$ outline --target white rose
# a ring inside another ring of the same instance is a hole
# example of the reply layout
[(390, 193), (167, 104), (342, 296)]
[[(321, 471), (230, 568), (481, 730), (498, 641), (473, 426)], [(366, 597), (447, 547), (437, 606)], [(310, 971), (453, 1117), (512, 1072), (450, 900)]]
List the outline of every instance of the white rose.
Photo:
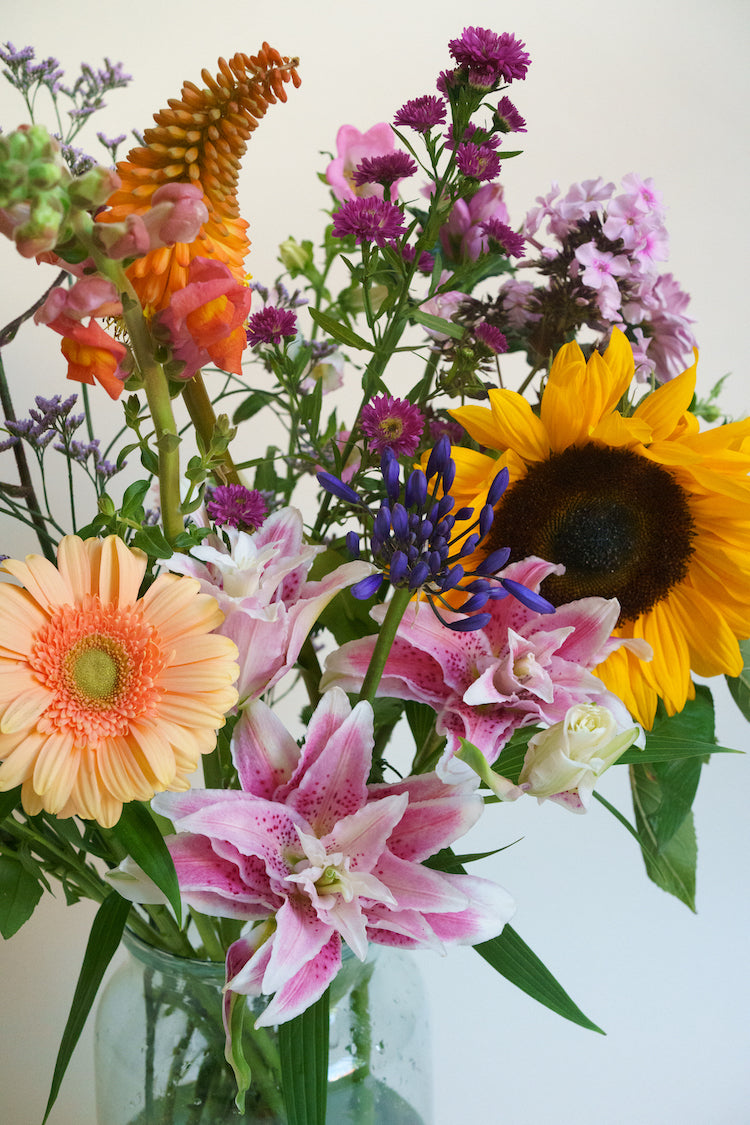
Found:
[(534, 736), (529, 742), (518, 784), (527, 793), (540, 799), (555, 798), (574, 811), (586, 812), (597, 779), (639, 738), (640, 728), (635, 725), (624, 730), (619, 727), (612, 712), (606, 707), (589, 703), (571, 706), (563, 720)]

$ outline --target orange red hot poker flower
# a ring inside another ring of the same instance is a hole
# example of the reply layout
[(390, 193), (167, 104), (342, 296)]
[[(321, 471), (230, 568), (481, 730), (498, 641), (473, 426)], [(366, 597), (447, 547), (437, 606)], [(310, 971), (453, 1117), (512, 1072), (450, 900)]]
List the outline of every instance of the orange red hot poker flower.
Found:
[(240, 163), (250, 137), (271, 104), (287, 99), (285, 84), (291, 81), (295, 89), (301, 83), (296, 69), (298, 60), (283, 57), (265, 42), (256, 56), (237, 53), (230, 60), (218, 59), (219, 72), (215, 78), (206, 70), (202, 70), (203, 89), (188, 81), (183, 86), (180, 99), (170, 99), (167, 107), (153, 116), (157, 126), (144, 131), (145, 146), (134, 148), (116, 168), (123, 184), (108, 200), (108, 209), (98, 217), (100, 222), (121, 222), (131, 214), (142, 214), (149, 209), (154, 192), (166, 183), (189, 182), (200, 185), (209, 217), (193, 242), (158, 248), (133, 262), (127, 272), (143, 306), (157, 312), (168, 305), (173, 292), (186, 286), (190, 261), (197, 256), (224, 262), (238, 281), (244, 278), (244, 259), (249, 248), (246, 221), (240, 217), (236, 194)]

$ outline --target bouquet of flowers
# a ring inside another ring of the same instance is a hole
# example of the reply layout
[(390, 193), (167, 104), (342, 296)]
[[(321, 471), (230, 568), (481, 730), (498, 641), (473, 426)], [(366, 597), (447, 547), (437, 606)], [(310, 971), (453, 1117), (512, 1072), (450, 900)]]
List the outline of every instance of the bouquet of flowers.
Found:
[[(638, 841), (649, 878), (689, 905), (694, 904), (696, 845), (691, 809), (705, 758), (716, 751), (711, 691), (692, 678), (724, 675), (746, 718), (750, 587), (750, 422), (724, 418), (716, 396), (695, 397), (697, 355), (686, 295), (668, 272), (664, 202), (651, 179), (587, 180), (539, 197), (525, 216), (511, 216), (502, 192), (527, 124), (505, 90), (524, 79), (531, 58), (516, 36), (471, 26), (451, 41), (433, 93), (419, 93), (366, 133), (342, 124), (323, 176), (331, 197), (322, 239), (283, 242), (277, 279), (249, 283), (247, 225), (236, 204), (239, 166), (255, 127), (299, 86), (298, 62), (264, 43), (255, 55), (238, 53), (184, 86), (120, 161), (123, 138), (98, 137), (110, 155), (100, 164), (71, 145), (107, 93), (128, 81), (119, 64), (86, 69), (71, 87), (54, 60), (4, 44), (4, 76), (23, 94), (30, 121), (0, 136), (0, 231), (51, 280), (38, 302), (1, 331), (4, 348), (28, 318), (56, 332), (77, 394), (24, 402), (0, 363), (4, 440), (0, 511), (37, 536), (38, 553), (16, 558), (8, 542), (0, 593), (0, 933), (14, 936), (55, 882), (71, 904), (86, 897), (99, 905), (52, 1083), (48, 1114), (98, 987), (120, 940), (193, 963), (222, 964), (223, 993), (199, 991), (164, 1090), (154, 1078), (153, 1027), (159, 1011), (180, 1005), (150, 984), (146, 1099), (124, 1121), (213, 1121), (228, 1075), (237, 1116), (312, 1125), (343, 1120), (330, 1036), (336, 1006), (349, 989), (353, 1044), (346, 1084), (359, 1121), (419, 1121), (407, 1088), (389, 1100), (374, 1081), (368, 1009), (373, 945), (406, 950), (472, 944), (492, 969), (568, 1020), (599, 1031), (509, 924), (515, 905), (505, 889), (466, 870), (479, 856), (454, 847), (489, 805), (534, 798), (579, 814), (600, 800)], [(613, 765), (629, 767), (635, 807), (632, 820), (595, 791), (599, 777)], [(215, 1021), (227, 1064), (186, 1065), (187, 1041)], [(57, 111), (56, 135), (36, 119), (42, 90)], [(358, 388), (359, 404), (340, 417), (340, 387)], [(509, 354), (526, 363), (515, 388), (507, 385)], [(51, 484), (63, 465), (68, 494), (60, 503)]]

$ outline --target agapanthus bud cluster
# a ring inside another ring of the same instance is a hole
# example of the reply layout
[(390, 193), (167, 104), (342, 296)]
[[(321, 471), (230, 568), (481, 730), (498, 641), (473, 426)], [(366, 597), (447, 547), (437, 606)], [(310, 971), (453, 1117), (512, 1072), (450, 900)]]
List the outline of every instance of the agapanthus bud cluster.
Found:
[[(443, 435), (430, 452), (425, 469), (411, 469), (402, 484), (398, 460), (390, 449), (385, 449), (380, 463), (385, 496), (375, 512), (355, 490), (327, 472), (318, 473), (318, 480), (326, 491), (358, 509), (372, 523), (369, 532), (369, 554), (378, 571), (352, 586), (352, 594), (364, 601), (376, 593), (384, 581), (426, 597), (433, 611), (449, 629), (464, 632), (485, 628), (491, 616), (482, 611), (489, 601), (511, 595), (538, 612), (553, 612), (553, 607), (542, 597), (511, 580), (496, 576), (511, 554), (506, 548), (496, 549), (470, 571), (465, 563), (489, 533), (494, 519), (494, 508), (508, 485), (508, 470), (502, 469), (492, 481), (486, 501), (477, 517), (472, 507), (463, 507), (454, 512), (455, 500), (449, 493), (456, 473), (449, 438)], [(347, 536), (347, 548), (355, 558), (361, 553), (360, 535), (351, 531)], [(448, 621), (443, 618), (437, 605), (466, 616)]]

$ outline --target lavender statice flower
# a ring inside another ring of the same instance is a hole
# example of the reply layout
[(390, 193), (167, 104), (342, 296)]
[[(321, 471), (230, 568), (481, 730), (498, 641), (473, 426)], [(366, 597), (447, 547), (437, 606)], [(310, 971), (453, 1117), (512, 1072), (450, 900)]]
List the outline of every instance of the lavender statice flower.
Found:
[(393, 123), (395, 127), (407, 127), (423, 134), (428, 133), (432, 128), (445, 122), (446, 118), (446, 104), (443, 98), (432, 95), (425, 95), (408, 101), (397, 111)]
[(413, 456), (419, 445), (424, 429), (425, 418), (420, 409), (406, 399), (395, 398), (387, 394), (382, 394), (375, 397), (361, 409), (360, 428), (368, 440), (369, 449), (373, 452), (380, 454), (388, 447), (396, 456)]
[(213, 488), (207, 507), (208, 516), (215, 524), (232, 527), (245, 532), (255, 531), (262, 525), (268, 514), (267, 503), (259, 490), (250, 490), (238, 483), (228, 485), (219, 485)]
[(269, 305), (249, 317), (247, 328), (247, 339), (249, 344), (254, 347), (264, 344), (279, 344), (283, 337), (295, 337), (297, 332), (297, 322), (295, 314), (290, 310)]
[(371, 196), (344, 201), (333, 216), (333, 236), (341, 238), (354, 235), (357, 245), (371, 242), (381, 247), (393, 242), (404, 232), (404, 216), (399, 208), (386, 200)]
[[(326, 491), (359, 509), (372, 523), (369, 548), (372, 560), (380, 571), (351, 586), (353, 596), (365, 600), (377, 592), (383, 581), (425, 596), (436, 615), (451, 630), (463, 632), (485, 628), (491, 615), (481, 611), (488, 601), (513, 596), (529, 608), (542, 613), (554, 612), (553, 605), (526, 587), (497, 576), (511, 554), (508, 548), (496, 549), (471, 571), (466, 570), (463, 561), (473, 554), (492, 527), (495, 506), (508, 484), (508, 469), (502, 469), (493, 479), (484, 505), (477, 519), (471, 506), (453, 512), (454, 498), (449, 494), (456, 473), (449, 439), (444, 435), (432, 449), (424, 469), (411, 470), (402, 487), (398, 462), (389, 448), (382, 453), (381, 466), (385, 495), (377, 512), (373, 512), (355, 490), (336, 477), (324, 472), (317, 473), (319, 482)], [(350, 531), (346, 542), (351, 554), (360, 555), (359, 535)], [(447, 621), (441, 616), (438, 605), (467, 616)], [(456, 599), (461, 595), (467, 595), (460, 605)], [(465, 525), (459, 532), (456, 523)]]
[(390, 187), (399, 180), (412, 176), (417, 170), (417, 165), (410, 155), (400, 150), (394, 152), (363, 158), (353, 172), (352, 179), (355, 186), (360, 187), (366, 184), (379, 184), (385, 187)]

